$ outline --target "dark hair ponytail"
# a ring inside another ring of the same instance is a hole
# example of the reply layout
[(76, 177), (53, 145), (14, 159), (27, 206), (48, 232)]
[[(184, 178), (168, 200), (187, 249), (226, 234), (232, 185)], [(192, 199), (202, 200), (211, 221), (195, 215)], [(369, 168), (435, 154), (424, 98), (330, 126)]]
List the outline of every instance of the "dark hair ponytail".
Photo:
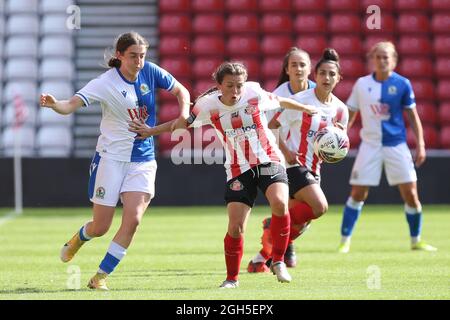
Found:
[(114, 48), (108, 48), (105, 52), (105, 61), (108, 61), (107, 66), (111, 68), (120, 68), (121, 64), (121, 60), (117, 58), (116, 53), (119, 52), (122, 54), (132, 45), (142, 45), (148, 48), (149, 44), (147, 40), (138, 33), (134, 31), (124, 33), (118, 36), (115, 41)]
[(331, 48), (326, 48), (323, 53), (321, 58), (318, 62), (315, 67), (315, 72), (317, 73), (318, 70), (322, 63), (334, 63), (337, 67), (339, 73), (340, 75), (340, 67), (339, 60), (339, 56), (335, 49)]

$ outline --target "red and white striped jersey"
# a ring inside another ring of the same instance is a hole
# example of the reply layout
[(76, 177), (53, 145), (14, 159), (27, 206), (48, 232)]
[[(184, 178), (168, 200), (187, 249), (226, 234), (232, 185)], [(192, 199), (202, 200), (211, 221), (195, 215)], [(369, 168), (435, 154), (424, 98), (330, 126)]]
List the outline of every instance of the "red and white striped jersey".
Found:
[(226, 160), (224, 165), (227, 173), (227, 181), (240, 175), (255, 166), (264, 163), (274, 162), (284, 164), (284, 158), (276, 143), (276, 139), (271, 131), (267, 126), (267, 120), (263, 112), (281, 107), (275, 95), (262, 89), (257, 82), (246, 82), (242, 89), (242, 95), (238, 103), (232, 106), (227, 106), (220, 101), (221, 91), (215, 91), (200, 98), (193, 107), (189, 121), (191, 127), (198, 127), (209, 124), (215, 129), (216, 133), (225, 149)]
[[(316, 174), (320, 176), (320, 160), (315, 154), (313, 148), (314, 137), (317, 131), (327, 126), (332, 126), (334, 122), (339, 122), (345, 127), (347, 127), (349, 116), (347, 106), (340, 100), (336, 96), (332, 95), (332, 99), (330, 103), (326, 104), (321, 103), (317, 98), (315, 94), (315, 89), (310, 89), (298, 93), (289, 97), (301, 103), (316, 106), (318, 113), (312, 116), (305, 113), (292, 110), (285, 110), (278, 119), (281, 125), (289, 128), (289, 136), (286, 141), (286, 145), (291, 151), (298, 152), (301, 165)], [(297, 165), (286, 165), (289, 167), (299, 166)]]

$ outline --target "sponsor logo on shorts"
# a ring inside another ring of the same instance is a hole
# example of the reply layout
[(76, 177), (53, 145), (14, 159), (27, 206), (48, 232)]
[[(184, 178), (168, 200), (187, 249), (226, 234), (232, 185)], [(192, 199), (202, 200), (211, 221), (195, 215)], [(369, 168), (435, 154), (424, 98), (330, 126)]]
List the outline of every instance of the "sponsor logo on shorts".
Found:
[(238, 180), (236, 180), (230, 184), (230, 189), (233, 191), (240, 191), (244, 189), (243, 184)]
[(105, 193), (105, 189), (102, 187), (98, 187), (96, 191), (95, 197), (97, 198), (104, 199)]

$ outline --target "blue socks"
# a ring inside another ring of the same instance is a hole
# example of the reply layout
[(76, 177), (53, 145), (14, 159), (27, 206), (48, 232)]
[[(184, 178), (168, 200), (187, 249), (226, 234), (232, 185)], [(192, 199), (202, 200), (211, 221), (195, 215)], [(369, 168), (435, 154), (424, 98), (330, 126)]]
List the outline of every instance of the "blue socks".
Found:
[(126, 248), (124, 248), (118, 244), (113, 241), (112, 241), (104, 258), (101, 263), (100, 263), (98, 272), (101, 273), (105, 273), (109, 274), (113, 272), (115, 268), (126, 254)]
[(352, 234), (353, 229), (360, 214), (364, 203), (363, 201), (359, 202), (355, 201), (352, 197), (349, 197), (346, 203), (343, 214), (343, 218), (341, 228), (341, 235), (345, 238), (350, 238)]
[(406, 204), (405, 205), (405, 212), (407, 221), (409, 226), (410, 234), (411, 237), (413, 242), (416, 242), (420, 240), (421, 229), (422, 223), (422, 209), (420, 205), (418, 208), (411, 207)]
[(92, 239), (93, 238), (88, 235), (87, 236), (86, 230), (87, 222), (85, 225), (80, 228), (79, 232), (79, 236), (82, 241), (88, 241)]

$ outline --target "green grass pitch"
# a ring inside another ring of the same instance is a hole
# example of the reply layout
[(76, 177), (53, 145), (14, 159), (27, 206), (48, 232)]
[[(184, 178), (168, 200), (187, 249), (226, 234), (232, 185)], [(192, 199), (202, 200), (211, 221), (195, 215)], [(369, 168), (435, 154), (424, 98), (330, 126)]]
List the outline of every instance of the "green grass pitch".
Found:
[(247, 274), (246, 269), (247, 263), (260, 248), (261, 222), (268, 213), (268, 207), (255, 207), (251, 215), (246, 232), (239, 288), (232, 290), (217, 289), (226, 275), (223, 251), (223, 239), (226, 231), (227, 219), (225, 207), (150, 207), (125, 258), (108, 280), (110, 292), (95, 292), (86, 288), (87, 281), (95, 272), (120, 222), (120, 210), (118, 210), (111, 230), (102, 238), (95, 239), (84, 246), (70, 263), (64, 265), (59, 259), (59, 249), (91, 216), (90, 208), (26, 209), (23, 215), (6, 222), (1, 222), (9, 210), (0, 208), (0, 299), (168, 299), (172, 300), (199, 299), (261, 299), (321, 299), (450, 299), (450, 206), (424, 206), (423, 238), (438, 248), (438, 252), (414, 252), (409, 249), (409, 236), (407, 224), (401, 205), (383, 206), (366, 205), (355, 231), (351, 253), (343, 255), (336, 252), (340, 237), (339, 233), (342, 206), (332, 206), (326, 216), (314, 222), (309, 230), (296, 241), (299, 262), (297, 268), (289, 270), (294, 280), (289, 284), (279, 284), (273, 274)]

